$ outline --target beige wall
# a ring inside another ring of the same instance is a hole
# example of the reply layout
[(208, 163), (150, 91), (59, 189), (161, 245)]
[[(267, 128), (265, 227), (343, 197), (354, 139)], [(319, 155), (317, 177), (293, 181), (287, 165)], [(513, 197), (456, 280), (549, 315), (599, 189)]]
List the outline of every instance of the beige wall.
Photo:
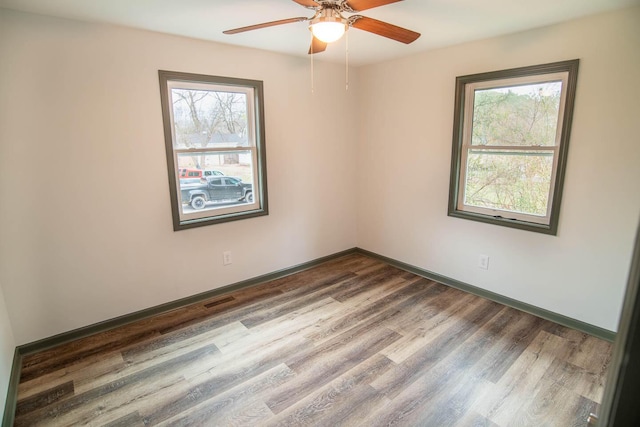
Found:
[[(315, 94), (311, 94), (309, 62), (305, 59), (143, 31), (0, 11), (0, 201), (0, 275), (17, 344), (21, 344), (308, 261), (356, 246), (355, 168), (356, 130), (354, 115), (357, 87), (356, 70), (349, 92), (345, 91), (343, 66), (315, 62)], [(161, 69), (264, 80), (270, 214), (264, 217), (175, 232), (172, 227), (157, 70)], [(232, 250), (233, 265), (222, 267), (222, 251)]]
[[(640, 214), (640, 134), (637, 127), (640, 116), (640, 87), (637, 82), (640, 71), (640, 9), (636, 7), (527, 32), (446, 48), (360, 69), (360, 91), (359, 180), (361, 190), (358, 207), (358, 246), (476, 286), (610, 330), (616, 329), (630, 262), (632, 244)], [(452, 134), (455, 76), (571, 59), (580, 58), (577, 94), (558, 236), (551, 236), (447, 217)], [(478, 254), (490, 255), (490, 268), (486, 271), (476, 268)]]

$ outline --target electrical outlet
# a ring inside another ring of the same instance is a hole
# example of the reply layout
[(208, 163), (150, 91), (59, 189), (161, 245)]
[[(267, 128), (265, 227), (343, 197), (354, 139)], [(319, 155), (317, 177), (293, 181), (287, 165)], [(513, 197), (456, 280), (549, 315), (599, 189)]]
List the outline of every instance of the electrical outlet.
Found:
[(228, 265), (232, 264), (232, 256), (231, 251), (224, 251), (223, 254), (223, 265)]
[(489, 257), (488, 255), (484, 255), (480, 254), (478, 258), (478, 265), (477, 263), (478, 268), (488, 270), (489, 266)]

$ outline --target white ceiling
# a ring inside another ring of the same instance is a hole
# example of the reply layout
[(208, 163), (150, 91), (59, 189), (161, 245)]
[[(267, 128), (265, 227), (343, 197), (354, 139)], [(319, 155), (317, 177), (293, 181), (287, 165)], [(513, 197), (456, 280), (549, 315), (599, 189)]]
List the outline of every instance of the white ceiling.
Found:
[[(305, 22), (289, 24), (232, 35), (221, 34), (223, 30), (286, 18), (312, 16), (313, 12), (290, 0), (0, 0), (0, 7), (85, 21), (107, 23), (274, 51), (305, 57), (310, 41), (310, 33)], [(351, 65), (363, 65), (382, 61), (416, 52), (543, 26), (588, 15), (640, 4), (639, 0), (405, 0), (359, 13), (419, 32), (423, 35), (411, 45), (406, 45), (369, 33), (354, 29), (349, 30), (349, 61)], [(340, 40), (315, 58), (335, 62), (344, 62), (345, 52), (344, 40)]]

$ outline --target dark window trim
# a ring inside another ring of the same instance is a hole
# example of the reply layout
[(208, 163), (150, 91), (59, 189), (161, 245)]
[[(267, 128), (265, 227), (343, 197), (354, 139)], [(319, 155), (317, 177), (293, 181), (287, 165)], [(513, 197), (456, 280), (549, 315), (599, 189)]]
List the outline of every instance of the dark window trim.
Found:
[[(268, 205), (266, 159), (266, 152), (263, 81), (217, 76), (158, 70), (159, 77), (163, 125), (164, 132), (171, 205), (174, 231), (238, 220), (268, 215)], [(252, 191), (260, 191), (260, 208), (255, 210), (180, 221), (180, 203), (176, 178), (176, 172), (173, 159), (174, 154), (169, 102), (168, 85), (169, 81), (176, 81), (206, 83), (220, 85), (252, 87), (254, 91), (255, 123), (256, 147), (258, 163), (256, 166), (257, 170), (257, 187)]]
[[(567, 159), (577, 82), (579, 59), (510, 69), (456, 77), (456, 81), (450, 184), (448, 211), (449, 216), (525, 230), (553, 235), (557, 234), (558, 224)], [(459, 180), (461, 166), (461, 151), (464, 135), (463, 130), (465, 107), (465, 88), (467, 84), (486, 81), (550, 74), (560, 72), (568, 72), (568, 78), (566, 88), (566, 100), (562, 126), (557, 168), (549, 223), (548, 225), (498, 217), (477, 213), (462, 211), (457, 208), (457, 200), (460, 189)]]

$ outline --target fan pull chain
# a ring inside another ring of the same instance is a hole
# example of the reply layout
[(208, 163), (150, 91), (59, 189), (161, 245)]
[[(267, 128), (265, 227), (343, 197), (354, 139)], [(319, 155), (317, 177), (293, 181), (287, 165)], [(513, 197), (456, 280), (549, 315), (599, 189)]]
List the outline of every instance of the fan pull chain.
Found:
[(311, 63), (311, 90), (312, 96), (314, 93), (314, 53), (313, 49), (314, 45), (313, 35), (311, 35), (310, 59)]
[(345, 47), (346, 63), (346, 89), (344, 90), (348, 91), (349, 87), (349, 32), (347, 31), (345, 35), (345, 43), (346, 49)]

